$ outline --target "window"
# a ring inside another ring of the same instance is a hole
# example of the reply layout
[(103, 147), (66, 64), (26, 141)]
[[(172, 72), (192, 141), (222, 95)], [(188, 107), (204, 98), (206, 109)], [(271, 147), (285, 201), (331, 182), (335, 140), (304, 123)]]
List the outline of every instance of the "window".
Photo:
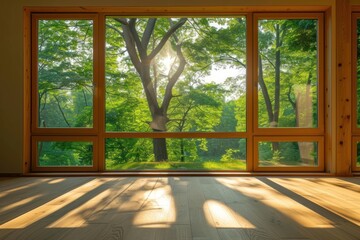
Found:
[(94, 162), (97, 151), (97, 139), (94, 137), (73, 137), (53, 136), (49, 137), (45, 136), (33, 137), (33, 155), (32, 170), (48, 170), (67, 171), (72, 168), (78, 171), (91, 171), (97, 169), (96, 162)]
[[(213, 170), (208, 167), (212, 162), (216, 170), (230, 168), (219, 159), (230, 158), (240, 163), (234, 165), (233, 170), (244, 170), (246, 165), (245, 160), (246, 142), (239, 138), (229, 139), (216, 138), (220, 132), (246, 132), (246, 19), (243, 15), (235, 18), (124, 18), (120, 16), (106, 17), (106, 56), (105, 60), (106, 118), (106, 131), (111, 132), (113, 139), (106, 139), (106, 165), (108, 170), (123, 169), (127, 166), (137, 169), (142, 169), (144, 165), (151, 169), (151, 162), (156, 162), (163, 166), (169, 165), (169, 169), (178, 168), (194, 170)], [(142, 138), (148, 136), (140, 133), (174, 133), (174, 137), (181, 133), (185, 133), (186, 138), (174, 139), (165, 134), (163, 138)], [(123, 132), (133, 132), (132, 139), (123, 139)], [(205, 133), (207, 138), (196, 139), (198, 132)], [(238, 144), (242, 144), (242, 150)]]
[(278, 171), (295, 171), (300, 169), (309, 171), (317, 169), (324, 169), (323, 156), (323, 136), (324, 131), (322, 61), (323, 57), (322, 20), (321, 14), (295, 14), (256, 14), (254, 28), (256, 58), (254, 62), (256, 69), (257, 89), (255, 97), (255, 125), (254, 154), (255, 170), (267, 171), (274, 169)]
[(93, 20), (64, 20), (42, 19), (38, 21), (37, 56), (37, 105), (37, 128), (91, 128), (93, 125), (93, 28)]
[(94, 132), (98, 124), (94, 121), (95, 109), (96, 111), (95, 91), (94, 87), (97, 81), (94, 63), (96, 62), (95, 41), (96, 24), (94, 15), (56, 15), (46, 14), (46, 15), (33, 15), (33, 30), (32, 41), (33, 45), (32, 66), (33, 79), (32, 90), (32, 110), (33, 108), (32, 125), (33, 133), (65, 133), (73, 134), (79, 132)]
[(322, 160), (323, 158), (322, 153), (323, 145), (323, 141), (321, 137), (292, 137), (294, 138), (280, 136), (278, 137), (263, 137), (255, 138), (255, 158), (256, 163), (255, 165), (257, 170), (266, 170), (287, 171), (295, 171), (299, 168), (309, 170), (316, 169), (320, 170), (324, 168)]
[(258, 19), (257, 29), (258, 83), (258, 128), (317, 128), (319, 120), (318, 108), (319, 90), (318, 56), (319, 52), (318, 41), (318, 19), (304, 19), (302, 15), (300, 19), (272, 19), (268, 18), (264, 19), (260, 16)]
[(318, 13), (286, 14), (246, 14), (235, 16), (204, 17), (200, 16), (158, 17), (97, 14), (39, 14), (32, 14), (32, 167), (34, 171), (139, 171), (143, 170), (206, 171), (324, 171), (324, 166), (323, 39), (323, 15)]
[(95, 15), (83, 14), (33, 14), (32, 19), (32, 27), (33, 31), (32, 38), (32, 118), (32, 171), (72, 171), (89, 171), (97, 169), (98, 156), (96, 132), (97, 132), (97, 108), (96, 91), (97, 77), (96, 62), (97, 54), (95, 45), (97, 40), (96, 38), (97, 24)]

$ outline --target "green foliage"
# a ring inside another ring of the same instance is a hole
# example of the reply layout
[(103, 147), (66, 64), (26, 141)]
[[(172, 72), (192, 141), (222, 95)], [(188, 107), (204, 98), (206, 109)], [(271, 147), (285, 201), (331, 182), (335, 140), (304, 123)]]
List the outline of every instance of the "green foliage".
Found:
[(176, 170), (183, 171), (190, 170), (188, 171), (197, 170), (209, 171), (218, 170), (227, 170), (246, 171), (246, 163), (245, 161), (221, 162), (214, 161), (188, 162), (132, 162), (124, 164), (117, 165), (113, 165), (110, 161), (107, 161), (106, 169), (109, 170), (140, 170), (138, 171), (145, 170)]
[(197, 149), (197, 143), (196, 139), (186, 139), (180, 138), (182, 139), (171, 139), (171, 141), (167, 141), (169, 152), (169, 160), (172, 161), (179, 161), (179, 160), (183, 162), (192, 162), (197, 161), (199, 157)]
[(39, 166), (59, 166), (57, 167), (63, 166), (67, 167), (76, 166), (92, 166), (93, 154), (92, 143), (84, 142), (38, 142), (38, 162)]
[(282, 159), (284, 159), (283, 155), (282, 157), (281, 155), (281, 151), (279, 150), (275, 150), (274, 152), (273, 150), (271, 162), (272, 160), (276, 165), (276, 163), (280, 163)]
[[(235, 166), (239, 165), (235, 162), (241, 162), (244, 163), (246, 158), (246, 146), (244, 143), (244, 139), (185, 139), (181, 138), (167, 139), (167, 147), (169, 150), (169, 159), (166, 163), (156, 162), (152, 150), (152, 143), (151, 139), (134, 138), (122, 139), (114, 139), (106, 139), (106, 161), (108, 170), (135, 169), (141, 168), (147, 165), (147, 168), (156, 169), (160, 168), (169, 169), (180, 168), (185, 165), (188, 170), (193, 165), (195, 170), (201, 167), (206, 170), (211, 165), (217, 168), (222, 169), (221, 165), (224, 164), (224, 168), (231, 165), (233, 161)], [(228, 149), (222, 150), (226, 146), (230, 146), (234, 144), (234, 149), (226, 150)], [(227, 156), (227, 162), (222, 161), (223, 155)], [(213, 141), (214, 144), (209, 144), (209, 140)], [(208, 153), (217, 153), (215, 156)]]
[(151, 153), (152, 152), (151, 143), (150, 139), (137, 139), (133, 138), (127, 139), (119, 139), (106, 139), (106, 153), (105, 158), (110, 159), (116, 164), (124, 163), (129, 162), (153, 161), (153, 157)]
[[(259, 157), (260, 165), (263, 166), (316, 166), (318, 163), (318, 147), (316, 143), (308, 142), (259, 142)], [(274, 149), (275, 145), (278, 149)]]
[(230, 162), (236, 160), (235, 155), (236, 154), (240, 152), (240, 150), (231, 149), (230, 147), (230, 149), (226, 149), (226, 153), (223, 155), (222, 156), (220, 160), (222, 162)]

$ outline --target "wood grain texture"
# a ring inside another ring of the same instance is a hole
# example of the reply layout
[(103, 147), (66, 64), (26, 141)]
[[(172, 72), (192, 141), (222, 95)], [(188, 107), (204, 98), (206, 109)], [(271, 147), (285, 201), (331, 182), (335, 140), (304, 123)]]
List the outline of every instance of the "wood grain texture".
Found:
[(336, 124), (337, 133), (336, 131), (336, 174), (343, 176), (350, 175), (351, 171), (351, 121), (356, 116), (352, 116), (351, 103), (352, 86), (351, 81), (351, 8), (348, 0), (336, 0), (336, 35), (335, 39), (336, 47)]
[(75, 239), (104, 240), (170, 240), (241, 240), (317, 240), (321, 239), (342, 240), (360, 240), (360, 178), (280, 177), (124, 177), (52, 177), (41, 178), (33, 177), (31, 178), (0, 178), (0, 240), (71, 240)]

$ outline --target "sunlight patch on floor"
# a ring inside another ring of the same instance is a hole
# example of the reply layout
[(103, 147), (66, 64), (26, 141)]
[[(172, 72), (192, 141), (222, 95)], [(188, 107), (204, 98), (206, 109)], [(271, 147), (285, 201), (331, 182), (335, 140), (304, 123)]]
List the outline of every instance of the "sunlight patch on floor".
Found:
[(133, 225), (140, 228), (169, 228), (175, 223), (177, 215), (176, 213), (177, 211), (172, 193), (171, 187), (165, 183), (157, 183), (157, 186), (153, 189), (145, 203), (141, 211), (140, 211), (134, 215)]
[(48, 182), (50, 184), (55, 184), (60, 183), (66, 180), (65, 178), (57, 178), (59, 179), (54, 179)]
[(17, 217), (1, 225), (0, 224), (0, 229), (18, 229), (25, 228), (31, 225), (40, 220), (45, 218), (59, 210), (65, 207), (69, 204), (75, 201), (79, 198), (86, 194), (86, 191), (77, 192), (84, 186), (91, 186), (95, 187), (104, 184), (96, 179), (91, 181), (56, 198), (40, 206)]
[(203, 207), (209, 209), (209, 211), (204, 210), (205, 216), (207, 220), (207, 221), (212, 227), (219, 228), (255, 228), (255, 226), (250, 222), (246, 219), (237, 213), (225, 204), (219, 201), (213, 200), (206, 200)]
[(223, 178), (216, 178), (219, 182), (232, 189), (239, 192), (245, 196), (251, 199), (255, 199), (259, 201), (263, 204), (277, 210), (279, 212), (290, 220), (297, 222), (298, 224), (308, 228), (314, 228), (320, 226), (323, 228), (334, 228), (334, 223), (330, 220), (298, 202), (295, 200), (281, 193), (275, 189), (257, 179), (252, 179), (252, 182), (245, 183), (245, 187), (242, 179), (236, 181), (224, 181)]
[(42, 194), (39, 194), (32, 196), (13, 203), (3, 207), (0, 207), (0, 213), (7, 211), (9, 211), (16, 208), (23, 206), (30, 203), (36, 199), (42, 196)]

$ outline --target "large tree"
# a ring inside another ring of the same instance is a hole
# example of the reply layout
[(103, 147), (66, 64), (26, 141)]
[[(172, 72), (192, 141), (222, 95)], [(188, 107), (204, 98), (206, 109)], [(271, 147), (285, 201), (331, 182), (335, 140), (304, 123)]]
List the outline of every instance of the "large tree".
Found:
[[(151, 118), (147, 125), (155, 132), (174, 131), (204, 131), (205, 124), (208, 131), (212, 131), (220, 119), (220, 102), (224, 101), (224, 91), (219, 87), (213, 88), (222, 95), (220, 100), (215, 100), (209, 88), (201, 87), (209, 80), (203, 81), (211, 72), (215, 70), (214, 65), (219, 68), (232, 66), (240, 72), (240, 69), (245, 68), (245, 24), (244, 19), (225, 19), (216, 18), (212, 19), (200, 18), (196, 19), (144, 18), (112, 18), (107, 21), (109, 43), (115, 39), (113, 35), (115, 33), (120, 36), (118, 45), (123, 44), (119, 49), (118, 54), (123, 55), (121, 59), (123, 71), (127, 78), (131, 75), (129, 69), (134, 69), (141, 81)], [(160, 138), (153, 141), (155, 160), (161, 161), (168, 159), (165, 139)], [(228, 89), (233, 98), (239, 97), (233, 87), (237, 84), (232, 84), (232, 89)], [(115, 67), (118, 60), (113, 53), (109, 57), (113, 59), (113, 63), (107, 63)], [(179, 78), (183, 83), (178, 90), (174, 85), (178, 86)], [(180, 90), (186, 81), (188, 90)], [(216, 107), (219, 113), (211, 114)], [(123, 67), (127, 65), (126, 61), (131, 62), (131, 66)], [(240, 79), (232, 78), (233, 83)], [(185, 123), (191, 127), (184, 128)], [(231, 86), (226, 83), (225, 88)], [(215, 78), (211, 81), (220, 81)], [(170, 52), (172, 56), (167, 56)]]
[[(171, 100), (173, 97), (172, 91), (175, 85), (185, 68), (186, 62), (182, 49), (182, 45), (176, 34), (177, 30), (186, 23), (187, 18), (182, 18), (176, 21), (169, 18), (167, 19), (168, 23), (163, 22), (159, 23), (157, 18), (147, 18), (144, 25), (144, 18), (140, 21), (136, 18), (114, 18), (114, 20), (121, 24), (121, 30), (109, 24), (108, 27), (112, 28), (121, 35), (125, 43), (126, 49), (130, 59), (133, 65), (140, 77), (145, 94), (152, 119), (149, 125), (154, 132), (163, 132), (167, 130), (166, 125), (169, 120), (167, 113)], [(166, 87), (161, 101), (158, 97), (158, 91), (156, 75), (153, 71), (156, 71), (156, 65), (154, 69), (153, 62), (168, 42), (170, 40), (171, 47), (175, 50), (177, 58), (176, 71), (168, 71)], [(154, 153), (156, 161), (163, 161), (168, 159), (168, 157), (165, 138), (154, 138), (153, 143)], [(161, 24), (160, 30), (163, 31), (162, 35), (155, 31), (156, 24)], [(138, 26), (142, 23), (144, 27)]]

